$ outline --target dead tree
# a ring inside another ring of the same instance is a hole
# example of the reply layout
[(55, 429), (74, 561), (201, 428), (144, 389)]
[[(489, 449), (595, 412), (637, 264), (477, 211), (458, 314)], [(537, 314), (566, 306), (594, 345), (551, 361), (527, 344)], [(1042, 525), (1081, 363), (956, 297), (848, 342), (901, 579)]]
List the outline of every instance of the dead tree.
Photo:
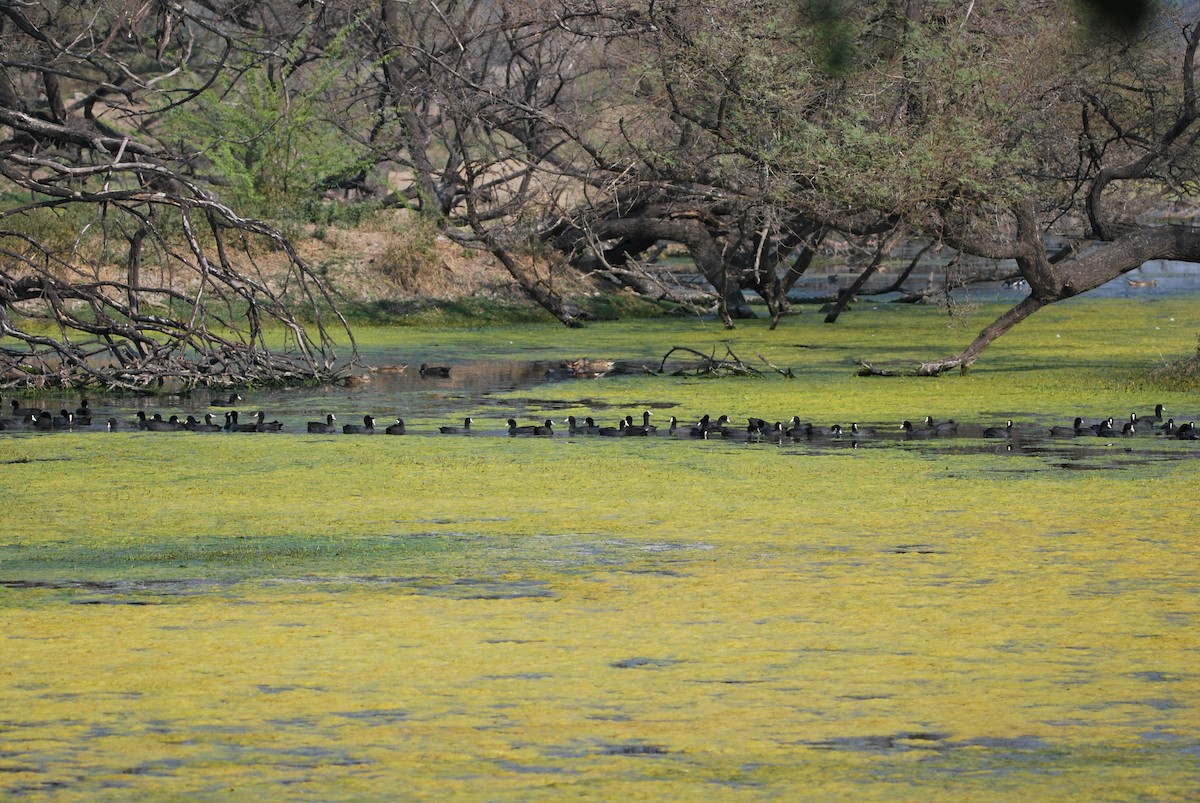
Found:
[[(354, 359), (354, 340), (325, 287), (284, 236), (266, 223), (240, 215), (194, 177), (194, 155), (178, 153), (155, 136), (158, 115), (207, 91), (231, 51), (246, 45), (235, 34), (245, 29), (244, 4), (206, 4), (193, 16), (189, 4), (145, 4), (136, 12), (100, 2), (0, 4), (0, 160), (0, 385), (11, 387), (74, 386), (140, 390), (171, 380), (184, 386), (323, 381), (339, 377)], [(336, 357), (335, 334), (348, 351), (346, 360)], [(181, 82), (184, 74), (203, 77), (199, 83)]]

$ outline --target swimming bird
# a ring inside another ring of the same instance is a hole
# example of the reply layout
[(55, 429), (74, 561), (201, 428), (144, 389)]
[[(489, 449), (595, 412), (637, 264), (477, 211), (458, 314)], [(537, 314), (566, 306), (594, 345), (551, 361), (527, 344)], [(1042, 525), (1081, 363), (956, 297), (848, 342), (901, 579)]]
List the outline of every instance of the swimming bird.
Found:
[(785, 434), (793, 439), (802, 438), (807, 438), (812, 425), (808, 422), (802, 422), (797, 414), (790, 419), (790, 424), (785, 430)]
[(1049, 433), (1051, 437), (1060, 438), (1072, 438), (1084, 433), (1086, 430), (1083, 425), (1082, 417), (1076, 417), (1072, 426), (1065, 426), (1057, 425), (1050, 428)]
[(439, 426), (439, 432), (442, 434), (470, 434), (473, 421), (472, 417), (465, 417), (461, 427), (452, 425)]
[(444, 366), (432, 366), (422, 363), (419, 370), (420, 376), (425, 377), (429, 376), (438, 377), (449, 377), (450, 373), (450, 367)]
[(363, 420), (363, 424), (347, 424), (343, 426), (343, 434), (374, 434), (374, 427), (375, 419), (369, 415), (364, 415)]
[(1003, 427), (988, 427), (983, 430), (983, 436), (987, 438), (1008, 438), (1012, 436), (1013, 422), (1010, 418)]
[(916, 428), (908, 419), (902, 422), (902, 428), (907, 439), (927, 439), (937, 437), (937, 430), (928, 427), (920, 428)]
[(1162, 422), (1165, 411), (1165, 406), (1161, 403), (1155, 405), (1153, 414), (1145, 416), (1143, 419), (1155, 422)]
[(931, 416), (926, 416), (925, 421), (926, 428), (934, 431), (939, 436), (943, 436), (952, 435), (957, 433), (958, 426), (957, 422), (952, 419), (942, 422), (935, 423)]
[(80, 404), (74, 412), (74, 415), (77, 422), (83, 419), (87, 419), (89, 424), (91, 423), (92, 411), (90, 407), (90, 401), (86, 398), (81, 398)]
[(25, 408), (21, 407), (19, 400), (15, 398), (10, 401), (13, 418), (17, 420), (27, 419), (30, 416), (36, 417), (43, 411), (39, 408)]
[(233, 410), (225, 413), (226, 420), (225, 429), (231, 432), (257, 432), (257, 422), (251, 423), (239, 423), (239, 411)]
[(152, 432), (173, 432), (182, 429), (182, 423), (178, 421), (177, 416), (172, 416), (170, 420), (163, 420), (160, 414), (156, 414), (145, 422), (145, 430)]
[(852, 436), (861, 437), (872, 437), (876, 435), (876, 429), (869, 427), (861, 427), (856, 423), (852, 422), (850, 426), (850, 431)]
[(232, 392), (227, 399), (223, 398), (216, 398), (211, 400), (211, 406), (221, 407), (231, 406), (244, 399), (237, 392)]
[(730, 420), (729, 415), (721, 414), (716, 421), (707, 425), (708, 432), (710, 436), (714, 434), (723, 436), (727, 436), (735, 432), (734, 428), (729, 426)]
[(692, 425), (683, 431), (690, 437), (708, 439), (710, 431), (710, 415), (704, 414), (695, 425)]
[(747, 433), (752, 436), (758, 434), (768, 431), (772, 427), (771, 423), (764, 419), (756, 417), (749, 417), (747, 420)]
[(782, 442), (786, 435), (785, 429), (782, 422), (777, 421), (772, 424), (758, 427), (756, 434), (760, 439), (776, 442)]
[(1114, 419), (1111, 417), (1089, 428), (1099, 437), (1113, 437), (1119, 434), (1119, 431), (1114, 428)]
[(574, 415), (570, 415), (565, 420), (568, 425), (568, 433), (571, 435), (581, 435), (596, 434), (599, 428), (593, 424), (590, 428), (586, 421), (581, 424)]
[(212, 433), (222, 431), (222, 427), (213, 422), (213, 417), (211, 413), (206, 413), (203, 422), (198, 421), (191, 415), (187, 415), (187, 420), (184, 425), (185, 429), (195, 432), (204, 433)]
[(396, 418), (395, 423), (388, 426), (385, 430), (385, 434), (390, 435), (406, 435), (406, 429), (404, 421), (400, 418)]
[(808, 425), (806, 435), (809, 438), (837, 438), (841, 436), (842, 428), (838, 423), (828, 427)]
[(514, 418), (507, 419), (508, 429), (509, 436), (553, 436), (553, 423), (550, 419), (546, 419), (542, 425), (526, 425), (518, 426)]
[(277, 432), (281, 431), (283, 427), (282, 423), (277, 420), (269, 421), (265, 420), (264, 412), (260, 410), (256, 414), (255, 432)]
[(643, 425), (635, 425), (631, 416), (627, 416), (624, 422), (623, 432), (627, 436), (647, 436), (656, 432), (658, 427), (649, 425), (650, 412), (646, 410), (643, 414)]
[(331, 413), (326, 416), (325, 422), (317, 421), (313, 421), (307, 422), (307, 432), (315, 434), (333, 434), (337, 431), (334, 423), (336, 419), (335, 415)]
[(596, 434), (603, 437), (623, 437), (626, 424), (624, 419), (619, 421), (617, 426), (606, 426), (598, 427)]

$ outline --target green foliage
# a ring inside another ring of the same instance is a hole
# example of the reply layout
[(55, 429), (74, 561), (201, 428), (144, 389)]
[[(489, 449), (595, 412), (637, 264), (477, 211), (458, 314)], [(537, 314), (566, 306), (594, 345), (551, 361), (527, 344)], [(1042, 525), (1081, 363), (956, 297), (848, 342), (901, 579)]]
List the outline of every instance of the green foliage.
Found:
[(809, 0), (809, 9), (813, 18), (817, 41), (819, 45), (817, 60), (824, 71), (832, 75), (841, 75), (849, 72), (853, 67), (855, 53), (853, 29), (848, 20), (848, 15), (839, 0)]
[(371, 200), (359, 202), (347, 202), (328, 200), (313, 196), (305, 197), (301, 205), (293, 209), (304, 220), (313, 224), (343, 228), (356, 228), (380, 210), (382, 206), (379, 201)]
[(190, 103), (172, 110), (164, 118), (164, 139), (177, 141), (206, 160), (225, 201), (248, 214), (264, 217), (310, 217), (321, 206), (315, 196), (324, 181), (357, 172), (364, 163), (362, 150), (344, 137), (327, 117), (321, 94), (345, 69), (334, 48), (330, 58), (306, 72), (298, 72), (286, 83), (276, 71), (263, 64), (248, 64), (221, 79), (215, 88)]

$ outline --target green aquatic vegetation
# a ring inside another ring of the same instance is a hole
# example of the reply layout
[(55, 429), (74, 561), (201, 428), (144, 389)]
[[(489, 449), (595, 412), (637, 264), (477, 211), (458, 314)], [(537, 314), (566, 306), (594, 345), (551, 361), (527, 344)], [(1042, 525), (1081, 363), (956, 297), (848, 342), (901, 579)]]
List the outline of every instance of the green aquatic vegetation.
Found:
[[(852, 377), (849, 357), (879, 338), (941, 346), (955, 339), (931, 311), (919, 311), (912, 334), (878, 326), (860, 309), (840, 339), (805, 321), (788, 335), (751, 325), (728, 333), (692, 321), (667, 329), (642, 321), (603, 331), (592, 345), (570, 331), (516, 327), (475, 337), (486, 355), (655, 357), (677, 343), (698, 348), (735, 336), (739, 354), (805, 358), (799, 377), (716, 381), (645, 375), (554, 383), (508, 393), (483, 424), (492, 436), (378, 438), (107, 433), (0, 437), (0, 495), (11, 507), (0, 534), (4, 726), (0, 733), (0, 789), (56, 797), (403, 797), (737, 799), (796, 795), (862, 799), (1189, 798), (1198, 786), (1196, 543), (1191, 498), (1200, 454), (1193, 444), (1146, 439), (1019, 442), (1017, 450), (977, 439), (781, 445), (672, 439), (510, 438), (499, 435), (508, 408), (528, 417), (598, 409), (611, 418), (655, 402), (654, 413), (803, 414), (814, 419), (892, 422), (924, 412), (974, 422), (1012, 410), (1024, 429), (1085, 414), (1188, 406), (1187, 396), (1148, 397), (1118, 380), (1146, 342), (1186, 343), (1188, 334), (1117, 334), (1067, 318), (1047, 321), (967, 377), (893, 381)], [(398, 353), (470, 355), (470, 333), (435, 333), (391, 345)], [(1115, 346), (1106, 361), (1090, 364), (1060, 341), (1095, 338)], [(429, 414), (413, 418), (418, 431), (439, 423)]]

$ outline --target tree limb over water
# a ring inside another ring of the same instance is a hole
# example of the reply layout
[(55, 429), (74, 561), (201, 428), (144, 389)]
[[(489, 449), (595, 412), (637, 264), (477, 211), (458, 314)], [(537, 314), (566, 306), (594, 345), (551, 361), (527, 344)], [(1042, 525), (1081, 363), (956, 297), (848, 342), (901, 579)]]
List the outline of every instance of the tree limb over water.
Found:
[(336, 359), (335, 332), (354, 356), (354, 341), (323, 283), (279, 231), (220, 202), (194, 175), (194, 155), (175, 152), (157, 136), (163, 109), (190, 101), (201, 91), (186, 79), (220, 74), (229, 53), (250, 45), (213, 25), (235, 11), (209, 3), (211, 14), (191, 17), (183, 5), (161, 5), (156, 16), (117, 13), (102, 4), (4, 4), (0, 9), (0, 48), (5, 54), (0, 84), (0, 192), (6, 201), (0, 211), (0, 387), (85, 386), (141, 391), (170, 379), (186, 386), (319, 381), (337, 378), (347, 366)]

